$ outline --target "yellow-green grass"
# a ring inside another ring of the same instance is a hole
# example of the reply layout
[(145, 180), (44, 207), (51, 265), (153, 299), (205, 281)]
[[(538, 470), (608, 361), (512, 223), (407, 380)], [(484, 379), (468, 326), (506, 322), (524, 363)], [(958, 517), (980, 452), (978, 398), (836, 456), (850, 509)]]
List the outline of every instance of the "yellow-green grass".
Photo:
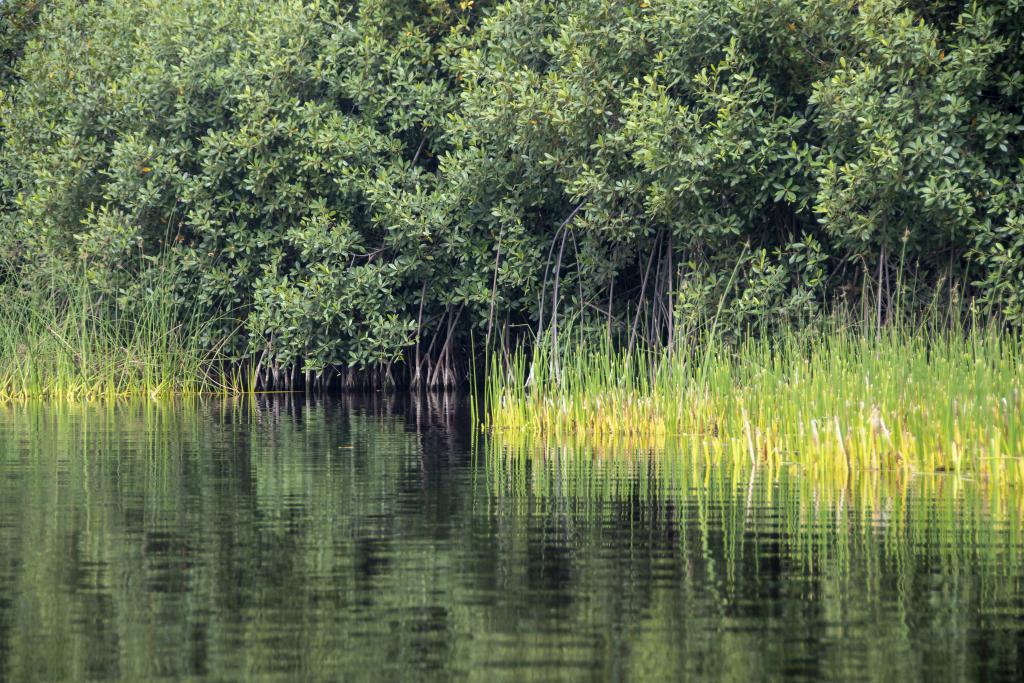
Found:
[(40, 398), (56, 400), (84, 400), (138, 396), (157, 396), (192, 394), (227, 390), (227, 383), (217, 379), (219, 366), (191, 335), (196, 325), (184, 321), (168, 297), (154, 296), (145, 302), (136, 302), (129, 314), (91, 291), (84, 275), (65, 284), (27, 290), (8, 288), (0, 290), (0, 401)]
[(792, 332), (730, 344), (714, 339), (668, 351), (616, 352), (607, 343), (592, 347), (580, 345), (556, 353), (540, 344), (530, 357), (520, 353), (506, 363), (492, 362), (485, 394), (485, 425), (500, 438), (527, 434), (557, 442), (571, 438), (598, 445), (626, 442), (630, 448), (681, 449), (710, 462), (796, 468), (818, 481), (844, 482), (867, 476), (909, 477), (919, 474), (946, 474), (977, 479), (986, 486), (1024, 493), (1024, 352), (1019, 335), (990, 325), (966, 330), (929, 324), (916, 329), (897, 327), (865, 332), (834, 324), (815, 332)]

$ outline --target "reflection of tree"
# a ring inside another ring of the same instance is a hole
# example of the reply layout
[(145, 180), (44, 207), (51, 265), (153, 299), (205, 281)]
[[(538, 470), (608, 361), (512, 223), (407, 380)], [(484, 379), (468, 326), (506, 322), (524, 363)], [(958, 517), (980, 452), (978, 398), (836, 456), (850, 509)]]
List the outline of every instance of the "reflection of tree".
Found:
[(438, 396), (422, 403), (394, 395), (316, 403), (293, 395), (247, 403), (123, 404), (107, 406), (22, 405), (0, 414), (0, 676), (12, 681), (116, 676), (139, 681), (159, 676), (260, 677), (282, 672), (312, 680), (354, 677), (415, 678), (433, 670), (450, 675), (490, 669), (486, 676), (517, 678), (526, 666), (543, 666), (543, 678), (720, 676), (746, 680), (785, 673), (836, 678), (860, 671), (883, 671), (894, 677), (979, 672), (974, 646), (983, 638), (994, 670), (1017, 666), (1015, 636), (1007, 621), (1019, 614), (1020, 544), (1004, 508), (972, 489), (943, 487), (940, 478), (844, 491), (790, 474), (712, 469), (672, 453), (612, 457), (585, 449), (491, 448), (472, 454), (464, 410), (457, 400)]

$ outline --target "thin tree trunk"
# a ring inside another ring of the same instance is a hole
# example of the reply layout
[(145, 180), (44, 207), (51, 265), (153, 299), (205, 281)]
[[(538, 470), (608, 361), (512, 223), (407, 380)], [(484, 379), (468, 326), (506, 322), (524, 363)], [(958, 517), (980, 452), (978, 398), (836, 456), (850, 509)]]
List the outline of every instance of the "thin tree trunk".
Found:
[(418, 387), (420, 379), (421, 363), (421, 351), (423, 311), (424, 307), (426, 283), (425, 281), (421, 287), (421, 293), (417, 324), (417, 335), (415, 349), (415, 358), (412, 377), (410, 379), (410, 386), (414, 389)]
[(560, 282), (560, 272), (564, 250), (566, 235), (568, 231), (563, 229), (562, 239), (561, 244), (559, 249), (558, 260), (556, 267), (552, 299), (552, 359), (554, 363), (554, 373), (556, 382), (559, 378), (558, 347), (558, 298)]
[(484, 350), (485, 356), (485, 363), (489, 360), (490, 346), (494, 308), (496, 296), (496, 288), (498, 272), (500, 260), (504, 228), (501, 229), (499, 236), (492, 280), (492, 287), (489, 305), (488, 319), (485, 340), (485, 346)]
[(882, 321), (882, 308), (883, 286), (883, 264), (885, 257), (885, 246), (883, 245), (880, 253), (878, 266), (877, 287), (876, 325), (876, 334), (880, 332)]
[(674, 307), (674, 291), (675, 275), (673, 259), (674, 254), (673, 251), (673, 235), (670, 231), (669, 235), (668, 258), (668, 267), (667, 271), (668, 281), (668, 346), (670, 350), (674, 348), (674, 318), (675, 314)]
[(614, 275), (610, 278), (607, 311), (607, 334), (609, 343), (611, 342), (612, 326), (612, 314), (613, 310), (612, 308), (614, 287), (615, 281), (615, 277)]
[(645, 269), (642, 277), (641, 286), (636, 313), (633, 320), (627, 351), (631, 355), (634, 345), (641, 308), (643, 303), (646, 290), (646, 286), (654, 256), (660, 243), (662, 233), (659, 232), (656, 240), (653, 246)]
[(583, 324), (585, 304), (584, 300), (582, 284), (582, 273), (580, 263), (580, 258), (577, 241), (574, 232), (568, 231), (573, 241), (574, 251), (576, 258), (577, 281), (580, 307), (579, 330), (579, 335), (580, 345), (582, 346), (584, 342), (584, 335)]
[(464, 309), (464, 304), (459, 309), (454, 318), (449, 316), (449, 323), (446, 338), (441, 351), (438, 356), (439, 360), (429, 381), (430, 387), (437, 387), (438, 374), (447, 375), (449, 371), (448, 365), (450, 361), (450, 345), (455, 327)]
[(440, 328), (440, 324), (444, 323), (450, 313), (450, 306), (449, 306), (439, 321), (439, 325), (438, 329), (435, 333), (429, 346), (421, 361), (427, 365), (427, 371), (425, 374), (424, 380), (429, 384), (429, 379), (433, 370), (432, 352), (441, 334)]
[(544, 302), (546, 291), (547, 282), (549, 277), (551, 261), (555, 242), (558, 240), (559, 235), (585, 205), (586, 200), (577, 205), (564, 221), (560, 225), (555, 234), (550, 245), (546, 262), (545, 273), (539, 300), (538, 326), (536, 336), (539, 339), (543, 331), (544, 309)]

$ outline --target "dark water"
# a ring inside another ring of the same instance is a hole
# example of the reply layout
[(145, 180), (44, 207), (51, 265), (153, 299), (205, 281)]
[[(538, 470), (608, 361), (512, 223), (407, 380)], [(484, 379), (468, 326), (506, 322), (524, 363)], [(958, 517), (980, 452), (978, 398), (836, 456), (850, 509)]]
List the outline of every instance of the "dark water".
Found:
[(837, 491), (787, 472), (736, 472), (639, 452), (612, 459), (608, 454), (548, 447), (543, 454), (471, 442), (466, 406), (455, 399), (414, 402), (397, 397), (310, 404), (296, 398), (256, 403), (130, 404), (97, 407), (25, 405), (0, 409), (0, 679), (14, 681), (91, 680), (403, 680), (464, 678), (482, 680), (695, 680), (836, 679), (905, 680), (1019, 679), (1024, 668), (1024, 571), (1019, 507), (954, 481), (892, 482)]

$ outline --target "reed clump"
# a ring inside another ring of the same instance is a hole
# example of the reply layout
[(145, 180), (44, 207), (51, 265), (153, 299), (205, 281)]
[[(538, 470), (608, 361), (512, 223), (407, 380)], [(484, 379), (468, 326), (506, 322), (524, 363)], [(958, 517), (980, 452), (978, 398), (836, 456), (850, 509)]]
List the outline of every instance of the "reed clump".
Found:
[(680, 446), (706, 460), (797, 467), (821, 480), (845, 481), (873, 472), (952, 474), (1018, 490), (1024, 483), (1024, 353), (1019, 336), (995, 325), (888, 327), (866, 331), (835, 323), (810, 332), (797, 330), (731, 343), (707, 334), (696, 343), (664, 350), (616, 351), (609, 343), (552, 350), (551, 344), (539, 344), (529, 356), (521, 352), (490, 366), (485, 399), (485, 425), (496, 434), (533, 434), (550, 440), (583, 439), (595, 444), (623, 441), (657, 450)]
[(193, 334), (198, 322), (182, 315), (170, 297), (158, 292), (134, 302), (128, 310), (93, 291), (84, 273), (61, 282), (28, 288), (0, 287), (0, 402), (38, 398), (57, 400), (86, 400), (135, 396), (158, 396), (230, 391), (231, 383), (223, 381), (216, 358), (202, 349)]

